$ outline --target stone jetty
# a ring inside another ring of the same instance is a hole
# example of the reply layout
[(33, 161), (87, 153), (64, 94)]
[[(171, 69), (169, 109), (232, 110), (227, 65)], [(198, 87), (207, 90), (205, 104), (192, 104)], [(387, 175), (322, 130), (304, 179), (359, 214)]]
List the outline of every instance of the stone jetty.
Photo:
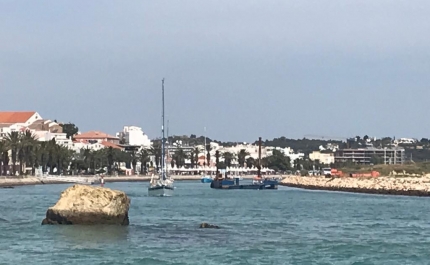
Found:
[(337, 191), (363, 193), (376, 194), (403, 195), (410, 196), (430, 196), (430, 175), (419, 177), (386, 177), (364, 178), (353, 178), (349, 177), (337, 178), (313, 177), (290, 176), (283, 179), (280, 183), (280, 185), (299, 188), (315, 190), (320, 190)]
[(46, 213), (46, 218), (42, 221), (42, 225), (47, 224), (69, 224), (92, 225), (106, 224), (123, 225), (128, 225), (129, 223), (128, 213), (130, 204), (130, 200), (124, 192), (107, 188), (90, 186), (91, 185), (75, 185), (63, 191), (58, 201), (54, 206), (49, 208)]

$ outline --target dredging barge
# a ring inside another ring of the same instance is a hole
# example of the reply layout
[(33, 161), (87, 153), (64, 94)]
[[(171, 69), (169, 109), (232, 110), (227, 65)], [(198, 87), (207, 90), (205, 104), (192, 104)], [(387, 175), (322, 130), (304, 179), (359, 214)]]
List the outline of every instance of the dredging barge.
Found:
[(238, 175), (233, 178), (229, 178), (226, 173), (223, 174), (218, 172), (218, 162), (217, 165), (217, 174), (215, 178), (211, 181), (210, 187), (214, 189), (251, 189), (258, 190), (269, 189), (274, 190), (278, 189), (279, 182), (274, 178), (263, 178), (261, 175), (261, 137), (259, 137), (259, 152), (258, 167), (257, 165), (258, 171), (258, 175), (254, 179), (251, 184), (241, 184)]

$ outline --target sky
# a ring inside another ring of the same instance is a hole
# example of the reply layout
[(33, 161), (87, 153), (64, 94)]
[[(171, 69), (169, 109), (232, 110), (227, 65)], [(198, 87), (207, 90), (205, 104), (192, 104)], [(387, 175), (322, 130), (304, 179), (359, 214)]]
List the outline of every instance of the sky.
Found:
[(141, 126), (151, 139), (161, 135), (161, 80), (165, 77), (166, 123), (168, 118), (170, 135), (204, 135), (204, 126), (208, 137), (226, 141), (251, 141), (276, 137), (301, 138), (310, 135), (337, 137), (351, 137), (356, 135), (408, 137), (430, 137), (430, 123), (427, 119), (430, 113), (430, 0), (382, 0), (375, 1), (313, 0), (292, 1), (286, 0), (186, 0), (104, 1), (62, 0), (54, 1), (0, 0), (0, 111), (32, 110), (38, 112), (44, 118), (75, 123), (81, 131), (98, 130), (113, 134), (126, 125)]

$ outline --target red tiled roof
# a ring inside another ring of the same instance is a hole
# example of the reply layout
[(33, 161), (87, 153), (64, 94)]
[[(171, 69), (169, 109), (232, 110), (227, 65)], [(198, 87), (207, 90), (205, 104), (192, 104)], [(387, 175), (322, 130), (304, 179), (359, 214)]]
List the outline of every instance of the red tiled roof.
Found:
[(36, 112), (32, 111), (33, 112), (27, 111), (29, 112), (0, 112), (0, 123), (7, 123), (11, 124), (16, 123), (24, 123), (28, 121)]
[(118, 149), (123, 149), (117, 145), (110, 142), (104, 141), (103, 141), (100, 143), (106, 147), (110, 147)]
[(90, 131), (81, 134), (75, 135), (74, 138), (78, 140), (79, 139), (120, 139), (116, 137), (99, 131)]
[(73, 140), (73, 143), (85, 143), (85, 144), (89, 143), (88, 140)]

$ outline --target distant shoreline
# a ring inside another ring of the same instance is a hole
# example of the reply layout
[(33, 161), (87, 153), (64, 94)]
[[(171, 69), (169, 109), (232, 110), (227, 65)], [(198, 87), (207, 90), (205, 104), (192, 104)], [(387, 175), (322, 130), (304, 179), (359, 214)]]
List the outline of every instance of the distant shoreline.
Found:
[[(32, 176), (28, 177), (14, 177), (0, 176), (0, 188), (10, 187), (25, 186), (39, 185), (60, 184), (65, 184), (67, 183), (74, 184), (70, 182), (65, 182), (46, 179), (41, 180), (41, 179)], [(134, 175), (132, 176), (104, 176), (105, 183), (126, 182), (149, 182), (152, 176), (142, 176)], [(176, 181), (196, 181), (201, 179), (201, 175), (173, 175), (172, 178)], [(246, 179), (252, 179), (255, 175), (244, 175), (243, 178)], [(87, 178), (91, 178), (93, 176), (82, 176), (83, 179)]]

